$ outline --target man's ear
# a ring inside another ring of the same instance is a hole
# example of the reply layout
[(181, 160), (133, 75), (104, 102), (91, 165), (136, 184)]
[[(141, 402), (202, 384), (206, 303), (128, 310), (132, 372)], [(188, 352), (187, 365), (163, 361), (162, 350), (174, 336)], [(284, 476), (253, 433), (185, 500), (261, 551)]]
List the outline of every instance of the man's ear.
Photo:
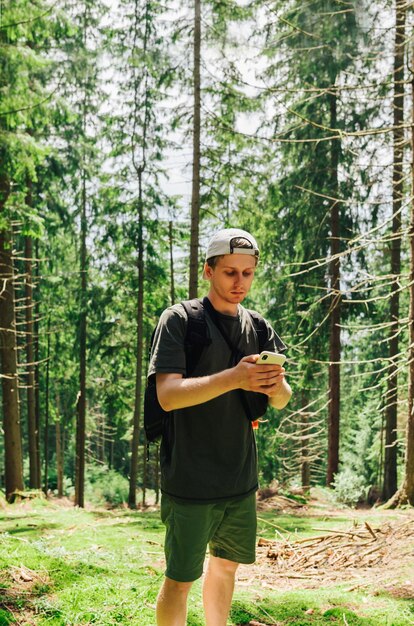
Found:
[(206, 263), (204, 264), (203, 273), (203, 277), (208, 280), (212, 277), (212, 273), (213, 271), (211, 267)]

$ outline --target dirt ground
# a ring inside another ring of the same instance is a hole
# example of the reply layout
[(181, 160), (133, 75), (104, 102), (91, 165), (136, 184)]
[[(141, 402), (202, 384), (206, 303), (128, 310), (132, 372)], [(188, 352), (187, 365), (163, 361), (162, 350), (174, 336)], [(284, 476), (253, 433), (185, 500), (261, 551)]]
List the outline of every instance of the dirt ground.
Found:
[[(256, 563), (252, 566), (241, 566), (238, 571), (237, 587), (256, 587), (286, 590), (295, 588), (310, 589), (325, 587), (346, 583), (348, 591), (360, 589), (378, 594), (384, 591), (399, 598), (414, 599), (414, 509), (389, 510), (371, 509), (332, 509), (332, 502), (325, 502), (319, 497), (310, 500), (305, 507), (278, 496), (273, 496), (258, 502), (258, 516), (263, 511), (274, 512), (275, 541), (259, 540)], [(306, 540), (288, 536), (277, 529), (278, 516), (281, 511), (303, 518), (316, 518), (312, 528), (317, 529), (322, 516), (325, 522), (324, 527), (316, 537)], [(349, 529), (343, 527), (343, 517), (349, 518)], [(334, 522), (341, 517), (341, 524)]]

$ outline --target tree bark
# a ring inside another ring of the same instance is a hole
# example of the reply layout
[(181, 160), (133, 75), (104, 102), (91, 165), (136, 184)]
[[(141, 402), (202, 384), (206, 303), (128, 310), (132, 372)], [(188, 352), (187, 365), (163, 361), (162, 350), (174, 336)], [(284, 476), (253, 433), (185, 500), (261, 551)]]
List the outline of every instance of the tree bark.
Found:
[(397, 425), (398, 383), (397, 364), (399, 348), (398, 328), (399, 324), (399, 282), (401, 267), (401, 214), (403, 190), (404, 122), (404, 64), (406, 5), (405, 0), (396, 0), (396, 18), (393, 79), (394, 79), (393, 119), (393, 207), (391, 257), (391, 273), (393, 277), (390, 300), (390, 313), (389, 362), (385, 416), (385, 451), (384, 464), (383, 499), (387, 500), (397, 491)]
[[(410, 286), (409, 291), (410, 295), (409, 318), (409, 348), (408, 352), (409, 374), (408, 405), (408, 415), (406, 431), (405, 471), (400, 499), (401, 503), (408, 503), (414, 507), (414, 73), (412, 73), (411, 90), (412, 100), (412, 115), (411, 138), (412, 151), (411, 174), (411, 209), (409, 233), (410, 259)], [(414, 71), (414, 58), (412, 55), (412, 72)], [(414, 45), (411, 53), (414, 54)]]
[(169, 241), (170, 263), (170, 297), (171, 305), (175, 304), (175, 292), (174, 269), (173, 246), (173, 223), (171, 219), (169, 222)]
[(147, 507), (146, 506), (146, 487), (148, 479), (148, 460), (146, 450), (144, 446), (143, 461), (143, 468), (142, 489), (142, 494), (141, 503), (143, 508)]
[[(6, 498), (12, 502), (14, 490), (23, 490), (23, 469), (22, 452), (17, 363), (17, 350), (15, 316), (14, 279), (14, 272), (12, 254), (12, 236), (10, 230), (0, 230), (0, 338), (3, 420), (5, 467), (5, 484)], [(3, 175), (0, 179), (0, 216), (4, 213), (6, 200), (9, 194), (9, 186), (8, 181)]]
[(45, 392), (45, 411), (44, 434), (44, 485), (43, 490), (46, 495), (48, 491), (49, 465), (49, 408), (50, 386), (50, 364), (51, 348), (50, 316), (49, 314), (47, 326), (47, 352), (46, 369)]
[(33, 340), (34, 346), (34, 353), (35, 365), (34, 369), (35, 383), (34, 396), (35, 394), (35, 414), (36, 428), (39, 435), (38, 454), (39, 484), (41, 484), (41, 464), (40, 441), (40, 427), (41, 423), (40, 414), (40, 348), (39, 344), (40, 306), (40, 269), (39, 242), (37, 238), (35, 242), (35, 251), (36, 261), (35, 280), (37, 296), (34, 305), (35, 316), (34, 321), (34, 336)]
[(81, 225), (80, 276), (81, 274), (81, 292), (80, 299), (81, 307), (79, 323), (79, 362), (80, 366), (79, 379), (79, 391), (77, 401), (76, 455), (75, 499), (75, 504), (80, 507), (84, 507), (85, 454), (86, 434), (86, 350), (87, 324), (87, 247), (86, 243), (87, 231), (86, 202), (86, 173), (83, 169), (82, 178)]
[[(144, 213), (143, 200), (143, 177), (146, 167), (146, 146), (149, 117), (148, 86), (148, 72), (146, 71), (144, 81), (145, 104), (144, 109), (144, 120), (142, 128), (142, 145), (141, 158), (139, 164), (135, 159), (135, 139), (139, 117), (139, 82), (141, 77), (135, 76), (134, 99), (135, 106), (134, 115), (134, 127), (132, 135), (132, 158), (138, 181), (138, 232), (136, 245), (137, 257), (138, 290), (137, 299), (137, 316), (136, 320), (137, 334), (135, 393), (133, 424), (133, 432), (131, 446), (131, 454), (129, 488), (128, 504), (130, 508), (136, 508), (136, 491), (138, 468), (140, 429), (142, 398), (143, 335), (144, 291), (144, 259), (143, 226)], [(144, 39), (142, 43), (144, 55), (146, 55), (150, 33), (149, 28), (149, 7), (147, 2), (146, 7)], [(134, 48), (138, 45), (139, 21), (139, 4), (136, 0), (135, 5)]]
[(158, 445), (156, 450), (155, 471), (155, 503), (157, 504), (159, 503), (160, 487), (160, 472), (159, 451), (159, 447)]
[(36, 421), (35, 375), (34, 356), (34, 335), (33, 312), (33, 269), (32, 265), (33, 249), (33, 243), (31, 237), (25, 237), (25, 304), (26, 326), (26, 350), (27, 404), (28, 440), (29, 462), (29, 484), (31, 488), (40, 489), (40, 469), (38, 465), (39, 453), (39, 436), (38, 425)]
[(310, 472), (309, 449), (309, 414), (306, 407), (308, 406), (308, 399), (306, 393), (302, 391), (302, 405), (303, 409), (300, 414), (302, 435), (301, 444), (301, 484), (304, 491), (309, 491), (310, 487)]
[(131, 455), (130, 477), (129, 496), (128, 503), (131, 508), (136, 508), (136, 489), (138, 469), (138, 452), (140, 433), (141, 410), (142, 398), (142, 374), (143, 352), (143, 320), (144, 286), (144, 269), (143, 246), (143, 218), (142, 195), (142, 172), (139, 176), (138, 223), (139, 221), (137, 249), (138, 255), (137, 262), (138, 284), (137, 313), (137, 341), (136, 364), (135, 391), (134, 413), (133, 420), (133, 431)]
[(55, 424), (56, 450), (56, 459), (57, 481), (57, 487), (58, 497), (63, 497), (63, 475), (64, 477), (63, 468), (63, 445), (61, 423), (60, 398), (58, 394), (56, 394), (56, 406), (57, 414)]
[(199, 271), (198, 264), (199, 230), (200, 208), (200, 158), (201, 152), (200, 148), (201, 120), (201, 86), (200, 73), (201, 51), (201, 0), (195, 0), (194, 29), (194, 68), (193, 73), (194, 91), (193, 124), (193, 157), (192, 180), (191, 219), (190, 244), (189, 298), (197, 298), (198, 290), (198, 275)]
[[(334, 200), (331, 210), (331, 240), (330, 287), (331, 291), (330, 314), (330, 353), (329, 376), (329, 395), (330, 399), (328, 421), (328, 452), (327, 485), (331, 486), (339, 467), (340, 405), (340, 369), (341, 347), (340, 327), (341, 315), (340, 266), (340, 220), (339, 203)], [(333, 197), (338, 197), (338, 184), (339, 142), (334, 139), (331, 143), (331, 189)], [(330, 120), (331, 128), (337, 128), (337, 98), (336, 94), (329, 94), (330, 110)]]

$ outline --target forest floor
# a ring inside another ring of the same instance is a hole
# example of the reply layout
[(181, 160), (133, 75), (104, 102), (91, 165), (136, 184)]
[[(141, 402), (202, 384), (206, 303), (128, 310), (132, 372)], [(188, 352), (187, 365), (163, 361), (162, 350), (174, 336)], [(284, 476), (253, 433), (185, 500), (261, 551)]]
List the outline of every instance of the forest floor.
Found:
[[(239, 567), (233, 605), (229, 622), (233, 626), (289, 626), (339, 624), (353, 626), (399, 626), (414, 625), (414, 509), (384, 510), (379, 508), (353, 509), (335, 507), (324, 490), (314, 490), (306, 503), (280, 495), (271, 495), (258, 501), (258, 556), (256, 565)], [(84, 510), (75, 508), (68, 500), (35, 500), (8, 505), (0, 502), (0, 626), (16, 625), (59, 626), (114, 625), (151, 626), (155, 624), (154, 611), (156, 596), (163, 577), (163, 529), (156, 506), (143, 511), (117, 510), (89, 507)], [(201, 581), (197, 581), (192, 588), (188, 622), (188, 626), (203, 626)]]

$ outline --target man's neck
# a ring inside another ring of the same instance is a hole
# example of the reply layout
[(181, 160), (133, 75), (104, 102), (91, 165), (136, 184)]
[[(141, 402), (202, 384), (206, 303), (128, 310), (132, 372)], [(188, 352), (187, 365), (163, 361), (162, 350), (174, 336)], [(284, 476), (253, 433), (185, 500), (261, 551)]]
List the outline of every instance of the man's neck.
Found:
[(235, 304), (227, 302), (221, 298), (216, 295), (215, 293), (210, 290), (207, 295), (207, 296), (215, 310), (220, 313), (231, 316), (236, 317), (238, 313), (238, 305), (236, 302)]

